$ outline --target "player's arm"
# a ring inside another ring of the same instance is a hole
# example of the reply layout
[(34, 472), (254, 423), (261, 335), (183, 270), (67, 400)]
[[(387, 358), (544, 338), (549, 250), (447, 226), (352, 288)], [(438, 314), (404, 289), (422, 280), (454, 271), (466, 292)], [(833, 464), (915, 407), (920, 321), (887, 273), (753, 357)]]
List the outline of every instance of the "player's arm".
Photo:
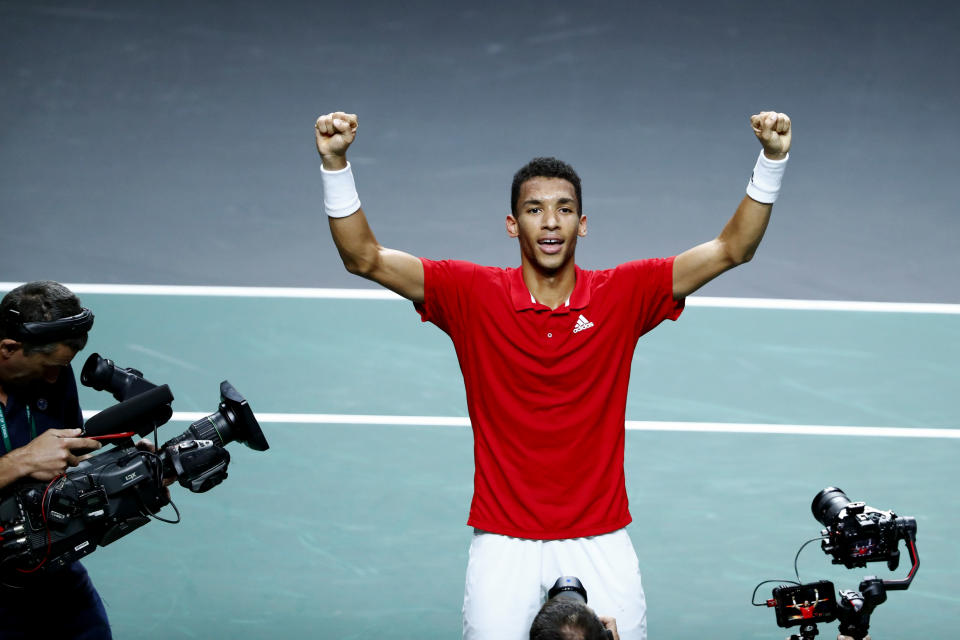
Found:
[(50, 480), (65, 472), (68, 467), (75, 466), (87, 456), (76, 456), (71, 450), (92, 449), (99, 449), (102, 445), (99, 441), (87, 438), (76, 437), (81, 433), (81, 429), (49, 429), (24, 446), (13, 450), (0, 457), (0, 488), (24, 477), (29, 477), (39, 480)]
[(357, 196), (351, 171), (346, 158), (346, 151), (355, 138), (358, 125), (357, 115), (335, 112), (318, 117), (315, 127), (316, 143), (323, 162), (324, 201), (332, 236), (346, 269), (352, 273), (374, 281), (406, 298), (418, 303), (424, 300), (424, 273), (421, 261), (410, 254), (386, 248), (378, 243), (368, 223)]
[(763, 146), (762, 156), (758, 161), (748, 192), (718, 237), (684, 252), (675, 258), (673, 270), (673, 294), (675, 299), (686, 297), (720, 274), (751, 259), (760, 243), (768, 223), (791, 142), (791, 121), (784, 113), (762, 112), (751, 117), (751, 125), (755, 134)]

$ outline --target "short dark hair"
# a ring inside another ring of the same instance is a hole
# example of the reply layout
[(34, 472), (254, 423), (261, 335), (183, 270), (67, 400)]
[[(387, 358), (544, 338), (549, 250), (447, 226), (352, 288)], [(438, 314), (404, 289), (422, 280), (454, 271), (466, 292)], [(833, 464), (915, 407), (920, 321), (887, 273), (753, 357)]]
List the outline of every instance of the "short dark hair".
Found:
[(559, 178), (566, 180), (572, 184), (575, 190), (579, 211), (582, 216), (583, 209), (582, 205), (581, 182), (580, 177), (570, 165), (554, 157), (538, 157), (533, 159), (515, 173), (511, 190), (511, 204), (510, 209), (513, 214), (517, 214), (517, 202), (522, 184), (528, 180), (538, 177)]
[(595, 613), (583, 603), (575, 599), (563, 597), (556, 597), (549, 600), (543, 605), (532, 623), (529, 636), (530, 640), (605, 640), (608, 636), (604, 627)]
[[(62, 284), (52, 281), (34, 281), (19, 286), (8, 292), (0, 302), (0, 338), (7, 338), (11, 335), (4, 321), (10, 309), (19, 312), (21, 322), (40, 322), (56, 320), (81, 313), (83, 309), (77, 296)], [(58, 344), (63, 344), (77, 351), (83, 350), (87, 342), (87, 333), (52, 343), (42, 344), (23, 342), (24, 355), (36, 352), (49, 353), (55, 350)]]

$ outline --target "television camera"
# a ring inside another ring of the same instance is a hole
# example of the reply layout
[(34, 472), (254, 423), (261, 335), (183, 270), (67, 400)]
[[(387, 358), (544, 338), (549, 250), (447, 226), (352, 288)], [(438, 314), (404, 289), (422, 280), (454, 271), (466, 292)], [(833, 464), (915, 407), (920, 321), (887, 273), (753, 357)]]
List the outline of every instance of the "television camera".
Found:
[[(217, 411), (191, 424), (185, 431), (156, 449), (136, 447), (132, 438), (154, 432), (171, 418), (173, 396), (168, 386), (151, 384), (138, 369), (116, 367), (113, 362), (94, 353), (87, 360), (81, 372), (81, 383), (98, 391), (109, 390), (119, 402), (86, 421), (82, 436), (97, 439), (114, 447), (97, 453), (51, 481), (22, 480), (5, 489), (0, 500), (0, 581), (11, 586), (21, 586), (31, 573), (53, 571), (123, 537), (154, 519), (171, 523), (179, 522), (179, 514), (166, 486), (174, 479), (193, 493), (206, 492), (226, 479), (230, 455), (224, 446), (236, 440), (259, 452), (270, 448), (247, 401), (226, 379), (220, 384), (221, 400)], [(155, 515), (169, 503), (178, 517), (176, 521)]]
[(833, 583), (825, 580), (803, 584), (790, 581), (764, 581), (755, 589), (768, 582), (791, 583), (773, 588), (771, 599), (753, 605), (775, 608), (777, 624), (782, 627), (800, 626), (800, 633), (791, 635), (791, 640), (811, 640), (818, 634), (817, 623), (838, 620), (841, 633), (857, 640), (862, 640), (869, 631), (870, 616), (876, 607), (886, 601), (887, 591), (908, 589), (920, 564), (916, 548), (916, 522), (914, 518), (897, 516), (893, 511), (883, 511), (868, 506), (863, 502), (852, 502), (840, 488), (828, 487), (815, 496), (811, 506), (814, 517), (826, 527), (820, 537), (810, 541), (820, 540), (823, 551), (832, 556), (832, 564), (842, 564), (848, 568), (866, 567), (868, 562), (885, 561), (892, 572), (898, 568), (900, 559), (899, 542), (904, 539), (911, 562), (911, 567), (907, 576), (899, 580), (884, 580), (874, 576), (865, 577), (856, 591), (840, 589), (838, 598)]

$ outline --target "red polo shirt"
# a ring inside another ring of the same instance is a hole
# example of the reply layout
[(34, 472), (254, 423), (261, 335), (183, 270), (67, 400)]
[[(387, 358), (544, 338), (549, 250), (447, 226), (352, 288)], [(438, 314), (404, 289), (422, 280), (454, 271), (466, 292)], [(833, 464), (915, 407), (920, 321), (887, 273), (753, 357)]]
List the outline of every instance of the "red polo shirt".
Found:
[(424, 303), (416, 306), (423, 320), (433, 322), (452, 338), (464, 378), (468, 409), (474, 434), (475, 478), (468, 525), (490, 532), (531, 539), (559, 539), (597, 535), (618, 529), (630, 523), (623, 468), (625, 407), (631, 362), (638, 338), (666, 319), (677, 320), (685, 304), (672, 298), (672, 258), (630, 262), (609, 270), (595, 271), (576, 270), (576, 283), (568, 304), (553, 310), (532, 300), (519, 268), (501, 269), (459, 261), (423, 261), (425, 276)]

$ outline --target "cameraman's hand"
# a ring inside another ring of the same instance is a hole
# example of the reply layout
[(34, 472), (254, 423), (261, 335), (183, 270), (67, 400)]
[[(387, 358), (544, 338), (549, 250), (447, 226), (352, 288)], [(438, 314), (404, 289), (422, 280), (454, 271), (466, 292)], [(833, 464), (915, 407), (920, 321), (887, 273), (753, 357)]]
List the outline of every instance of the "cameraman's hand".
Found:
[(103, 447), (99, 441), (80, 437), (81, 429), (49, 429), (24, 446), (10, 453), (16, 457), (22, 476), (27, 476), (39, 480), (51, 480), (64, 473), (71, 467), (88, 458), (90, 454), (80, 456), (74, 455), (73, 450), (95, 450)]
[(152, 453), (156, 453), (157, 451), (155, 444), (151, 441), (145, 438), (142, 438), (135, 443), (135, 447), (140, 450), (146, 451)]
[(604, 616), (598, 616), (605, 629), (611, 631), (613, 640), (620, 640), (617, 628), (616, 621), (614, 617)]
[[(145, 438), (142, 438), (135, 443), (135, 448), (153, 453), (157, 453), (157, 448), (153, 442)], [(163, 477), (163, 486), (168, 487), (176, 481), (176, 476)]]

